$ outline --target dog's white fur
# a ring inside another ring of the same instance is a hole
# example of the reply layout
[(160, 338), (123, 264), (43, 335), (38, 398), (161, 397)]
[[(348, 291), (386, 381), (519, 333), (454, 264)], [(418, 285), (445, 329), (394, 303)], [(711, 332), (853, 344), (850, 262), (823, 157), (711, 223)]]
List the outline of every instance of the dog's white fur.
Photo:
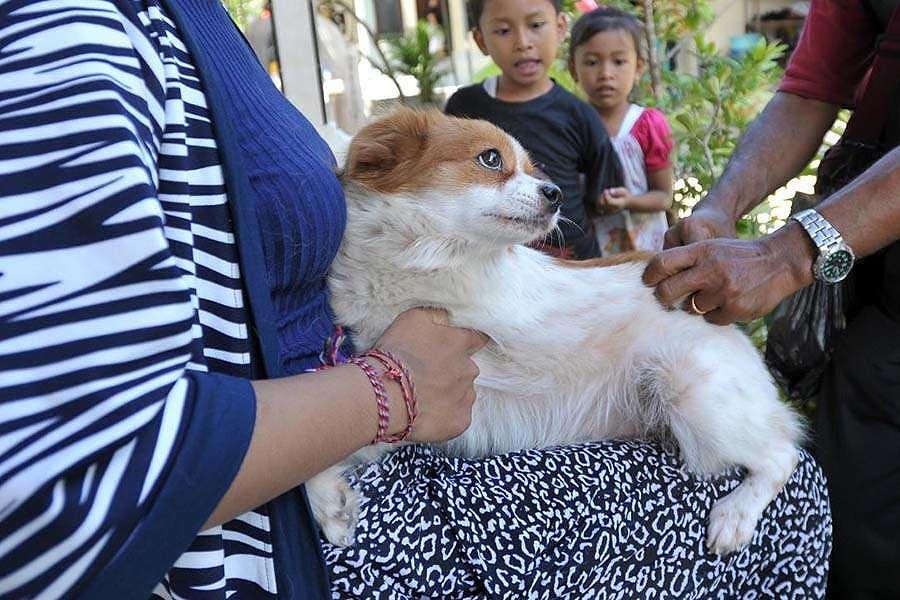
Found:
[[(676, 440), (687, 468), (696, 475), (710, 476), (737, 464), (747, 468), (746, 478), (736, 489), (716, 503), (710, 515), (708, 547), (722, 554), (747, 544), (764, 509), (780, 490), (796, 465), (802, 426), (796, 414), (778, 398), (777, 391), (755, 348), (737, 328), (713, 326), (698, 316), (664, 309), (641, 281), (645, 261), (590, 268), (569, 265), (519, 244), (542, 236), (557, 223), (542, 212), (541, 182), (523, 171), (528, 157), (518, 144), (513, 141), (515, 174), (501, 185), (459, 185), (447, 169), (422, 188), (382, 194), (351, 180), (344, 181), (349, 219), (343, 243), (330, 275), (331, 304), (338, 322), (352, 329), (357, 350), (368, 349), (403, 310), (421, 305), (446, 308), (452, 323), (485, 332), (493, 341), (474, 357), (480, 369), (471, 428), (445, 446), (449, 452), (470, 458), (521, 449), (623, 437), (668, 437)], [(341, 478), (342, 464), (307, 482), (314, 513), (331, 542), (339, 544), (351, 543), (359, 497)], [(367, 449), (356, 459), (372, 460), (379, 450)], [(497, 215), (520, 218), (512, 222)]]

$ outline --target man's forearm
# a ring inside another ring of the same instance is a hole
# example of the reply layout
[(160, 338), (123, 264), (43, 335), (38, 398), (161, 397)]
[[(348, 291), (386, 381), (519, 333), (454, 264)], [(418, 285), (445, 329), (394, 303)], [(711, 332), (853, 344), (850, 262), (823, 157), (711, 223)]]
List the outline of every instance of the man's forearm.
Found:
[(814, 155), (826, 133), (836, 118), (838, 106), (808, 99), (779, 91), (744, 134), (721, 177), (708, 196), (701, 203), (702, 207), (719, 209), (736, 220), (757, 205), (766, 197), (799, 173)]
[[(900, 238), (900, 148), (895, 148), (849, 185), (834, 194), (820, 204), (817, 209), (840, 233), (857, 257), (866, 257)], [(785, 291), (786, 295), (812, 282), (812, 268), (817, 252), (808, 235), (797, 222), (791, 221), (777, 231), (763, 239), (794, 275), (792, 284)]]
[(825, 200), (817, 208), (841, 234), (845, 241), (859, 258), (871, 254), (900, 238), (900, 146), (890, 152), (855, 180)]

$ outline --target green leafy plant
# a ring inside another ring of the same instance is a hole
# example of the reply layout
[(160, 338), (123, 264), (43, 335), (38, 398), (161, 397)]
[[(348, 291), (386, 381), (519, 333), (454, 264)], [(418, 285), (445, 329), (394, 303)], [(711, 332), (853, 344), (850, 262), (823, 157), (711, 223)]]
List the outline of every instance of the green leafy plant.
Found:
[(742, 133), (771, 95), (771, 89), (781, 73), (777, 60), (785, 53), (782, 45), (761, 40), (739, 60), (720, 55), (712, 44), (705, 41), (701, 35), (695, 35), (694, 40), (700, 73), (690, 75), (667, 70), (663, 74), (666, 92), (661, 98), (647, 98), (648, 103), (652, 102), (664, 110), (672, 121), (679, 144), (676, 160), (676, 176), (683, 179), (692, 178), (697, 182), (694, 186), (697, 192), (707, 191), (721, 174)]
[(384, 38), (387, 48), (387, 53), (395, 71), (412, 76), (416, 79), (420, 93), (420, 102), (427, 104), (433, 104), (436, 100), (435, 89), (439, 80), (445, 74), (439, 66), (438, 57), (430, 52), (430, 44), (433, 34), (432, 27), (426, 20), (418, 20), (415, 29), (402, 35), (389, 36)]

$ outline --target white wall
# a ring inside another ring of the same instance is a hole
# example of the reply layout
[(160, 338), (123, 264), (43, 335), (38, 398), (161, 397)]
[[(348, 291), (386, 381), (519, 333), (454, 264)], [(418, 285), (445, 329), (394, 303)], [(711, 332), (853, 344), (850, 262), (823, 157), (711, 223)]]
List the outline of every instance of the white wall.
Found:
[(417, 4), (416, 0), (401, 0), (401, 8), (402, 18), (405, 30), (410, 30), (415, 29), (417, 21)]
[(745, 33), (745, 25), (756, 13), (761, 14), (788, 7), (792, 4), (792, 0), (713, 0), (713, 7), (719, 17), (706, 34), (708, 39), (714, 42), (721, 52), (728, 51), (731, 37)]

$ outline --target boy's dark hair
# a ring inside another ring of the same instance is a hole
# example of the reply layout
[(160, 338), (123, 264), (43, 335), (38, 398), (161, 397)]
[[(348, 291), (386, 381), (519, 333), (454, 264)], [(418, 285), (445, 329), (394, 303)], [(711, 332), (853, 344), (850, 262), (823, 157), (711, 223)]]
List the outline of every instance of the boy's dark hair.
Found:
[[(466, 5), (469, 21), (469, 26), (472, 30), (478, 28), (480, 19), (485, 6), (489, 0), (467, 0)], [(547, 0), (553, 5), (556, 12), (559, 13), (561, 10), (561, 0)]]
[(641, 22), (633, 15), (615, 8), (598, 8), (581, 16), (572, 27), (569, 49), (569, 61), (574, 61), (575, 51), (579, 46), (585, 44), (596, 34), (608, 31), (623, 31), (631, 35), (639, 60), (644, 58), (643, 48), (644, 28)]

